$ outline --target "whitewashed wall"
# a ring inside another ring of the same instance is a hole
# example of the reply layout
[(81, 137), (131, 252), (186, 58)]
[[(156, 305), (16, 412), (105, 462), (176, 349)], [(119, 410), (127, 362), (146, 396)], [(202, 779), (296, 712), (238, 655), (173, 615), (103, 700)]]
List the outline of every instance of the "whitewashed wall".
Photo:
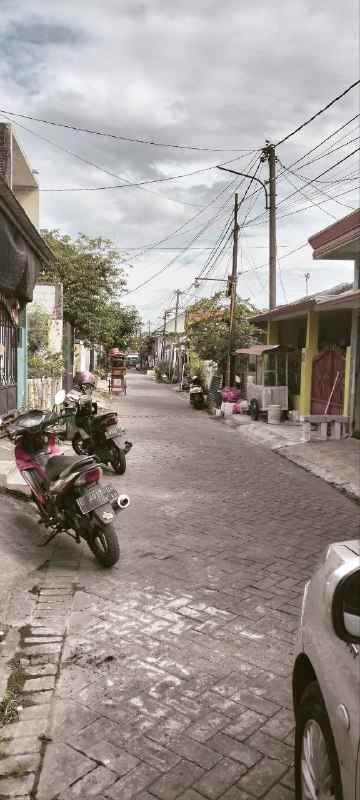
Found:
[(62, 378), (36, 378), (27, 380), (27, 406), (31, 408), (51, 409), (53, 405), (56, 392), (62, 388)]

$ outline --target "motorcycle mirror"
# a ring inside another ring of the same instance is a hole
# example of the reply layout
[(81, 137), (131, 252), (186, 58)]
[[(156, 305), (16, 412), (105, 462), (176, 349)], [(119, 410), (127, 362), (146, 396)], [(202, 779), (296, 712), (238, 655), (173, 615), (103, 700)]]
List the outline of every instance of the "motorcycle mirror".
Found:
[(64, 402), (66, 394), (63, 388), (56, 393), (54, 400), (54, 404), (55, 406), (60, 405)]

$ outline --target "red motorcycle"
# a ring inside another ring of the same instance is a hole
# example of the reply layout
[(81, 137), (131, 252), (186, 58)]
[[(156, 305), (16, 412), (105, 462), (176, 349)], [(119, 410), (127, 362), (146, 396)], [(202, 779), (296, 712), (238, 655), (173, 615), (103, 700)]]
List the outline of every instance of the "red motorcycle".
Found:
[(101, 480), (103, 473), (101, 465), (94, 456), (64, 456), (57, 445), (57, 435), (63, 415), (55, 412), (55, 407), (61, 405), (65, 398), (65, 391), (59, 391), (55, 398), (55, 405), (52, 412), (33, 409), (22, 414), (8, 427), (7, 432), (10, 439), (15, 442), (15, 459), (18, 468), (31, 491), (31, 495), (39, 511), (40, 522), (52, 531), (43, 546), (47, 545), (59, 532), (66, 532), (79, 543), (84, 539), (100, 564), (105, 567), (112, 567), (118, 560), (120, 555), (118, 537), (112, 523), (117, 512), (129, 507), (129, 498), (125, 495), (121, 495), (111, 486), (102, 485)]

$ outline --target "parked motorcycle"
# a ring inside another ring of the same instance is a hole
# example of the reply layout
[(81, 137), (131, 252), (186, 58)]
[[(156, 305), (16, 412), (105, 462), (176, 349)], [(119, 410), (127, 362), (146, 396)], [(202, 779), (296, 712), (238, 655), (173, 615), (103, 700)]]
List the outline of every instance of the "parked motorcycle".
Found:
[(52, 412), (33, 409), (18, 416), (14, 422), (7, 427), (7, 435), (15, 444), (15, 459), (18, 468), (31, 491), (32, 498), (36, 505), (40, 515), (40, 523), (52, 531), (44, 544), (45, 545), (61, 532), (67, 533), (79, 543), (84, 539), (100, 564), (105, 567), (112, 567), (118, 560), (120, 555), (118, 537), (112, 523), (117, 512), (129, 507), (129, 498), (125, 495), (120, 495), (113, 487), (101, 484), (103, 472), (96, 458), (92, 456), (75, 457), (63, 455), (57, 445), (57, 424), (62, 421), (62, 413), (56, 412), (55, 408), (63, 403), (66, 393), (62, 390), (55, 396), (55, 405)]
[(205, 396), (203, 388), (200, 380), (197, 376), (193, 376), (191, 380), (189, 393), (190, 403), (195, 409), (200, 409), (204, 408), (205, 404)]
[(75, 408), (75, 424), (77, 428), (72, 439), (72, 445), (75, 452), (79, 455), (95, 455), (105, 464), (110, 463), (114, 471), (118, 474), (124, 474), (126, 470), (126, 456), (133, 444), (125, 439), (125, 430), (119, 425), (118, 416), (114, 410), (101, 414), (97, 414), (97, 403), (93, 401), (91, 391), (88, 385), (83, 385), (78, 388), (74, 388), (67, 394), (65, 403), (68, 410), (71, 405)]

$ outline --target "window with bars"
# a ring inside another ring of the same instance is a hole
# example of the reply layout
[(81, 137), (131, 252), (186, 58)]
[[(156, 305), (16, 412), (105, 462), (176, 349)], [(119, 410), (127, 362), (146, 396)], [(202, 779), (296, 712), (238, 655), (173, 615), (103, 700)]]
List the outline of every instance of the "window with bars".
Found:
[(3, 387), (16, 384), (17, 376), (17, 358), (18, 336), (18, 329), (14, 324), (5, 305), (0, 301), (0, 386)]

